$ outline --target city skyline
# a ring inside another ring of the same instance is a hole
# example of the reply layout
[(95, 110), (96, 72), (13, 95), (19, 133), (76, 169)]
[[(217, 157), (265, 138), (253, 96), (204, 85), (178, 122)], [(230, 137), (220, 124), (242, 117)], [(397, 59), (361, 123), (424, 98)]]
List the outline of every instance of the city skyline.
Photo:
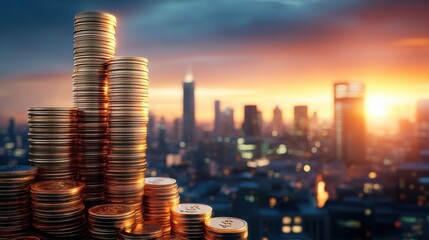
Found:
[[(347, 239), (378, 240), (429, 239), (429, 27), (429, 2), (418, 0), (403, 1), (397, 0), (203, 0), (123, 1), (103, 0), (66, 2), (7, 0), (0, 11), (0, 140), (0, 171), (0, 197), (0, 212), (15, 220), (0, 227), (0, 237), (36, 234), (48, 239), (78, 235), (94, 238), (116, 238), (126, 231), (128, 237), (153, 233), (152, 223), (158, 226), (164, 238), (236, 238), (254, 240), (342, 240)], [(120, 204), (127, 213), (102, 213), (97, 210), (106, 203)], [(66, 183), (54, 187), (40, 182), (48, 179)], [(114, 226), (106, 223), (119, 217)], [(78, 195), (65, 194), (66, 188)], [(80, 186), (72, 190), (69, 185)]]
[[(257, 104), (265, 121), (271, 119), (271, 111), (277, 104), (283, 111), (285, 120), (290, 122), (293, 117), (293, 105), (308, 105), (310, 112), (317, 111), (320, 119), (332, 120), (333, 113), (332, 84), (339, 81), (359, 81), (366, 85), (367, 115), (371, 123), (379, 123), (399, 116), (414, 119), (417, 100), (426, 97), (427, 88), (429, 35), (425, 27), (427, 3), (419, 1), (403, 2), (380, 1), (376, 3), (372, 1), (305, 1), (277, 0), (267, 1), (241, 0), (232, 2), (220, 1), (212, 4), (207, 1), (189, 1), (177, 7), (173, 0), (154, 3), (145, 2), (119, 6), (110, 1), (87, 4), (82, 1), (71, 6), (67, 4), (34, 3), (19, 1), (4, 3), (1, 25), (5, 34), (0, 43), (4, 54), (0, 58), (0, 118), (15, 117), (19, 123), (25, 122), (27, 108), (33, 105), (46, 106), (71, 106), (72, 98), (68, 90), (71, 86), (72, 50), (66, 46), (70, 41), (72, 32), (72, 17), (76, 12), (98, 8), (115, 13), (118, 17), (120, 39), (135, 39), (119, 41), (117, 45), (118, 55), (136, 54), (150, 57), (150, 97), (151, 111), (158, 116), (163, 116), (170, 122), (181, 115), (181, 107), (179, 103), (181, 99), (181, 80), (187, 66), (191, 64), (199, 82), (196, 91), (196, 122), (212, 122), (215, 116), (211, 106), (216, 99), (222, 100), (224, 107), (235, 109), (236, 124), (242, 123), (244, 115), (242, 109), (244, 105)], [(42, 25), (44, 30), (39, 32), (26, 31)], [(32, 10), (29, 15), (20, 10), (24, 5)], [(39, 47), (34, 49), (28, 46), (26, 40)], [(9, 26), (12, 21), (21, 31)], [(186, 14), (190, 11), (202, 13), (196, 15)], [(217, 17), (224, 14), (228, 22)], [(35, 16), (35, 12), (39, 12), (42, 17)]]

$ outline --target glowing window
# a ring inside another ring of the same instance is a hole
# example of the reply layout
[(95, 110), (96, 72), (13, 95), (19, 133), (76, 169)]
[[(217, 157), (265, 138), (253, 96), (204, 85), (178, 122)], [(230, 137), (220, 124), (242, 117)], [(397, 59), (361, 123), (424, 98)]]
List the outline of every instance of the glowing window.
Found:
[(301, 233), (302, 231), (302, 226), (298, 225), (296, 225), (292, 227), (292, 232), (297, 233)]
[(283, 224), (285, 224), (290, 225), (292, 221), (291, 217), (283, 217), (283, 221), (282, 219)]
[(290, 233), (292, 230), (290, 226), (283, 226), (282, 228), (282, 232), (285, 233)]

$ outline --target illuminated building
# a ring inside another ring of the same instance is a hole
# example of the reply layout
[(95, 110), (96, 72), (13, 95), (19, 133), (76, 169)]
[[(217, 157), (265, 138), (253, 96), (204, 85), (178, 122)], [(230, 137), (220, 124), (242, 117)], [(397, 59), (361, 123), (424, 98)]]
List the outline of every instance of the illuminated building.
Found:
[(365, 140), (366, 132), (366, 126), (364, 112), (364, 85), (360, 83), (353, 83), (343, 82), (334, 84), (334, 119), (335, 159), (348, 165), (363, 163), (366, 158), (366, 145)]
[(411, 163), (407, 164), (404, 164), (398, 167), (397, 175), (398, 177), (398, 193), (397, 200), (402, 203), (410, 203), (419, 206), (425, 206), (429, 207), (429, 164), (423, 163)]
[(226, 108), (223, 113), (222, 116), (222, 128), (221, 128), (223, 136), (234, 136), (236, 131), (235, 132), (234, 119), (234, 110), (231, 108)]
[(195, 133), (195, 107), (194, 84), (194, 78), (191, 71), (188, 71), (185, 77), (183, 84), (183, 120), (182, 124), (183, 128), (182, 139), (187, 145), (191, 145), (194, 143)]
[(276, 106), (273, 111), (273, 116), (271, 128), (271, 134), (273, 137), (282, 136), (284, 133), (284, 126), (283, 121), (282, 110), (277, 106)]
[[(330, 240), (329, 216), (325, 209), (319, 209), (305, 201), (302, 202), (298, 201), (304, 199), (295, 200), (284, 196), (282, 197), (270, 197), (269, 202), (277, 202), (281, 206), (266, 208), (259, 208), (257, 217), (257, 221), (259, 226), (259, 235), (257, 239), (288, 239), (286, 240), (299, 239)], [(284, 202), (286, 198), (288, 201)]]
[(244, 135), (250, 137), (255, 137), (260, 135), (261, 131), (261, 127), (259, 124), (258, 113), (257, 106), (255, 105), (246, 105), (244, 110), (245, 112), (244, 120), (242, 128), (243, 130)]
[(306, 139), (308, 131), (309, 126), (308, 115), (308, 107), (306, 106), (294, 106), (294, 135), (297, 136), (301, 136), (305, 138)]
[(175, 118), (173, 122), (173, 132), (172, 130), (173, 134), (172, 136), (173, 142), (175, 142), (176, 143), (180, 141), (181, 137), (181, 133), (180, 120), (179, 118)]
[(237, 151), (239, 154), (242, 160), (247, 161), (258, 159), (262, 157), (261, 146), (261, 142), (259, 139), (255, 138), (238, 138), (237, 141)]
[(214, 127), (213, 134), (215, 137), (222, 136), (228, 136), (230, 137), (235, 135), (234, 118), (234, 110), (231, 108), (226, 108), (223, 112), (221, 109), (219, 100), (216, 100), (214, 106), (215, 104), (215, 110)]
[(426, 100), (422, 100), (418, 101), (416, 114), (417, 113), (416, 119), (418, 131), (418, 139), (420, 155), (422, 159), (426, 162), (429, 162), (429, 99), (424, 99)]
[(328, 201), (325, 207), (329, 212), (329, 216), (330, 224), (332, 230), (330, 239), (334, 240), (353, 239), (366, 239), (368, 240), (373, 239), (374, 229), (374, 209), (368, 206), (361, 202), (357, 201), (350, 200), (350, 202), (345, 201), (339, 202), (330, 202)]
[(218, 136), (221, 135), (222, 117), (222, 113), (220, 109), (220, 101), (218, 100), (216, 100), (214, 104), (215, 105), (215, 109), (214, 126), (214, 136)]
[(158, 148), (161, 152), (165, 152), (167, 150), (166, 133), (166, 125), (164, 117), (161, 117), (160, 124), (159, 122), (158, 129)]
[(9, 139), (9, 141), (13, 144), (13, 148), (15, 148), (16, 142), (15, 125), (15, 120), (14, 118), (10, 118), (9, 121), (9, 123), (7, 131), (7, 135)]

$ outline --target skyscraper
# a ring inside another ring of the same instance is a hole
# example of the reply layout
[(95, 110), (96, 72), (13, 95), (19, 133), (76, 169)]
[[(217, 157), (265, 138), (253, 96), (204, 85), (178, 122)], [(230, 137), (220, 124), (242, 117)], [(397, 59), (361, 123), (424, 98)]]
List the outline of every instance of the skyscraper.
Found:
[(244, 135), (247, 136), (252, 137), (261, 135), (260, 134), (260, 128), (259, 123), (257, 106), (255, 105), (246, 105), (244, 109), (245, 113), (243, 125), (242, 127)]
[(341, 161), (349, 165), (357, 164), (365, 162), (366, 158), (366, 143), (365, 139), (366, 133), (366, 127), (364, 111), (364, 87), (363, 83), (347, 82), (334, 83), (334, 128), (335, 150), (335, 157), (337, 161)]
[(234, 114), (234, 109), (230, 108), (226, 108), (223, 113), (222, 116), (223, 119), (222, 124), (222, 134), (226, 136), (233, 136), (235, 135)]
[(165, 152), (167, 150), (166, 135), (166, 123), (164, 117), (161, 117), (158, 127), (158, 148), (161, 152)]
[(217, 136), (221, 135), (222, 133), (221, 134), (222, 117), (222, 113), (220, 109), (220, 101), (218, 100), (216, 100), (214, 104), (215, 105), (215, 109), (214, 126), (214, 135)]
[(297, 136), (303, 137), (306, 139), (308, 132), (309, 125), (308, 114), (308, 107), (304, 105), (300, 106), (294, 106), (294, 135)]
[(173, 126), (172, 137), (173, 142), (178, 143), (181, 139), (181, 129), (180, 120), (179, 118), (175, 118), (173, 122)]
[(15, 134), (15, 120), (14, 118), (10, 118), (9, 121), (9, 123), (7, 131), (8, 137), (10, 142), (13, 142), (15, 144), (16, 137)]
[(429, 99), (424, 99), (426, 100), (422, 100), (418, 101), (417, 105), (417, 109), (416, 113), (417, 113), (416, 119), (418, 132), (418, 141), (420, 157), (425, 161), (429, 161)]
[(278, 107), (280, 106), (276, 106), (273, 111), (273, 116), (271, 128), (271, 135), (274, 137), (278, 136), (283, 135), (284, 131), (284, 128), (282, 110)]
[(182, 139), (187, 145), (191, 145), (194, 143), (195, 133), (195, 108), (194, 85), (194, 78), (190, 69), (186, 74), (184, 79), (183, 86), (183, 129)]

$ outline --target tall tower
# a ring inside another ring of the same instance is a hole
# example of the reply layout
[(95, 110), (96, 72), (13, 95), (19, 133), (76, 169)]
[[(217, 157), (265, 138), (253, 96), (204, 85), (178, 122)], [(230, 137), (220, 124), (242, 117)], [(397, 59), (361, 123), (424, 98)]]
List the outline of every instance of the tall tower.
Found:
[(214, 135), (217, 136), (218, 136), (222, 134), (221, 130), (222, 120), (222, 113), (220, 109), (220, 101), (218, 100), (216, 100), (214, 104), (215, 108), (214, 126)]
[(247, 136), (252, 137), (261, 135), (260, 134), (260, 128), (259, 123), (257, 106), (255, 105), (246, 105), (244, 111), (245, 109), (245, 114), (244, 118), (243, 127), (242, 125), (244, 135)]
[(364, 163), (366, 159), (366, 143), (365, 139), (366, 133), (366, 127), (364, 109), (364, 87), (363, 83), (347, 82), (334, 83), (334, 127), (335, 149), (335, 157), (337, 161), (341, 161), (349, 165)]
[(428, 162), (429, 160), (429, 99), (424, 99), (426, 100), (419, 100), (417, 104), (416, 119), (417, 126), (418, 132), (418, 141), (420, 157), (426, 162)]
[(7, 132), (9, 139), (9, 141), (14, 143), (14, 148), (16, 143), (15, 141), (16, 139), (15, 132), (15, 120), (14, 118), (10, 118), (9, 120), (9, 124), (8, 127)]
[(194, 143), (195, 133), (195, 108), (194, 85), (194, 78), (191, 71), (189, 69), (185, 76), (183, 84), (183, 129), (182, 139), (187, 145), (191, 145)]
[(280, 106), (276, 106), (273, 110), (273, 117), (271, 127), (271, 132), (272, 136), (277, 137), (275, 136), (283, 135), (284, 132), (284, 128), (282, 110), (278, 107)]
[(304, 105), (300, 106), (294, 106), (294, 135), (297, 136), (303, 137), (306, 139), (307, 137), (309, 125), (308, 114), (308, 107)]
[(233, 136), (235, 133), (234, 111), (234, 109), (230, 108), (226, 108), (222, 114), (223, 121), (222, 122), (222, 126), (221, 131), (222, 129), (222, 134), (226, 136)]

